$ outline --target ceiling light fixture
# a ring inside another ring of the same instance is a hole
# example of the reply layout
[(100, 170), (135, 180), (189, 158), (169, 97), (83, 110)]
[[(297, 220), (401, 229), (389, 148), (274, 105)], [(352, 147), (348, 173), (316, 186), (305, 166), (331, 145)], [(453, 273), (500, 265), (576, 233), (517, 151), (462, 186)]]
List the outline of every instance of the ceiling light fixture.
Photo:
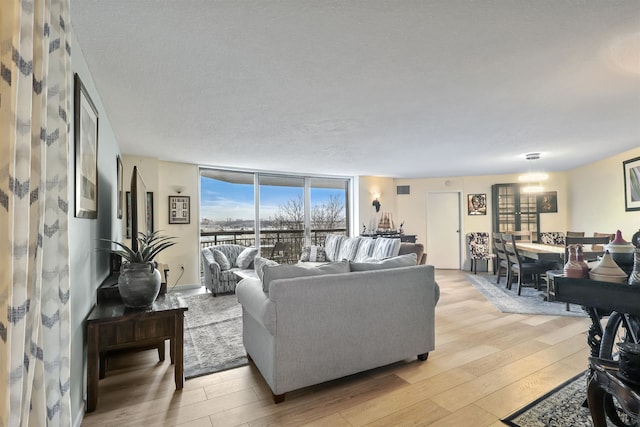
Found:
[[(518, 176), (519, 182), (528, 183), (520, 189), (526, 193), (536, 193), (544, 191), (544, 187), (542, 185), (542, 181), (548, 179), (548, 174), (541, 171), (536, 171), (531, 168), (528, 173)], [(536, 161), (540, 159), (540, 153), (526, 153), (524, 159), (532, 161)]]

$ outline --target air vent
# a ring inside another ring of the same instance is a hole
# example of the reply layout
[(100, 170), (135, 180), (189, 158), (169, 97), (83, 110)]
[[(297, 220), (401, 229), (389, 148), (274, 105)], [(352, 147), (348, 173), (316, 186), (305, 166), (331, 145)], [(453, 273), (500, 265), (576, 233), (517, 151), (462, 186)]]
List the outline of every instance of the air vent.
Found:
[(401, 185), (397, 186), (397, 194), (400, 195), (406, 195), (410, 194), (410, 186), (408, 185)]

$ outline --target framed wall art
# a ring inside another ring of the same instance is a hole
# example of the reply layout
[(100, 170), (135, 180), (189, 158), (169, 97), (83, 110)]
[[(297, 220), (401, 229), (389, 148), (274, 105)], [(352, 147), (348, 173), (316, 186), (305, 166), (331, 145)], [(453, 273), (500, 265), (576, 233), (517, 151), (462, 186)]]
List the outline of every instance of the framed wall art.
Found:
[(117, 218), (122, 220), (123, 214), (123, 200), (124, 196), (123, 191), (123, 166), (122, 161), (120, 156), (117, 156)]
[(190, 196), (168, 196), (169, 206), (169, 224), (190, 224)]
[(98, 112), (77, 72), (74, 78), (74, 136), (75, 158), (75, 186), (74, 190), (75, 200), (75, 217), (94, 219), (97, 218), (98, 195), (98, 169), (97, 164), (98, 142)]
[[(153, 192), (147, 192), (146, 195), (147, 200), (146, 203), (146, 226), (148, 231), (152, 232), (154, 231), (153, 222), (154, 215), (153, 200)], [(131, 237), (131, 222), (132, 224), (131, 215), (132, 217), (131, 208), (131, 194), (128, 190), (126, 193), (126, 231), (125, 235), (129, 240)]]
[(546, 192), (538, 194), (536, 199), (537, 209), (538, 213), (558, 213), (557, 200), (557, 192), (553, 191), (554, 192)]
[(468, 215), (487, 215), (486, 194), (468, 194)]
[(640, 157), (637, 157), (623, 162), (625, 193), (625, 211), (636, 211), (640, 210)]

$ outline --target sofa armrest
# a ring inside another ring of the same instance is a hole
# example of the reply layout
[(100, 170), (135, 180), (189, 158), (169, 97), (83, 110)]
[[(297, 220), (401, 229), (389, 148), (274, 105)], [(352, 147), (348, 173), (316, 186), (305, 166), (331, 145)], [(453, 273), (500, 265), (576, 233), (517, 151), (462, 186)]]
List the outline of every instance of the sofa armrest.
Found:
[(220, 266), (215, 260), (210, 248), (204, 248), (201, 252), (204, 265), (206, 272), (212, 274), (213, 276), (217, 276), (221, 270)]
[(240, 281), (235, 290), (238, 302), (242, 305), (243, 309), (257, 321), (264, 326), (266, 330), (273, 335), (275, 335), (275, 310), (274, 303), (268, 297), (262, 288), (262, 282), (256, 278), (247, 278)]

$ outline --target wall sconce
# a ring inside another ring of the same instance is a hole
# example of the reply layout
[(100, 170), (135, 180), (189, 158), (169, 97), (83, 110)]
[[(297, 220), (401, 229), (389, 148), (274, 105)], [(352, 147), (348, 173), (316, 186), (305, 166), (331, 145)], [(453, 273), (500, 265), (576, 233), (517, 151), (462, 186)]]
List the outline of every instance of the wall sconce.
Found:
[(180, 194), (185, 190), (185, 186), (179, 185), (174, 185), (172, 188), (175, 193)]
[(378, 193), (374, 193), (373, 195), (374, 199), (372, 203), (372, 206), (374, 206), (377, 213), (378, 212), (379, 212), (381, 205), (380, 201), (379, 200), (380, 194)]

